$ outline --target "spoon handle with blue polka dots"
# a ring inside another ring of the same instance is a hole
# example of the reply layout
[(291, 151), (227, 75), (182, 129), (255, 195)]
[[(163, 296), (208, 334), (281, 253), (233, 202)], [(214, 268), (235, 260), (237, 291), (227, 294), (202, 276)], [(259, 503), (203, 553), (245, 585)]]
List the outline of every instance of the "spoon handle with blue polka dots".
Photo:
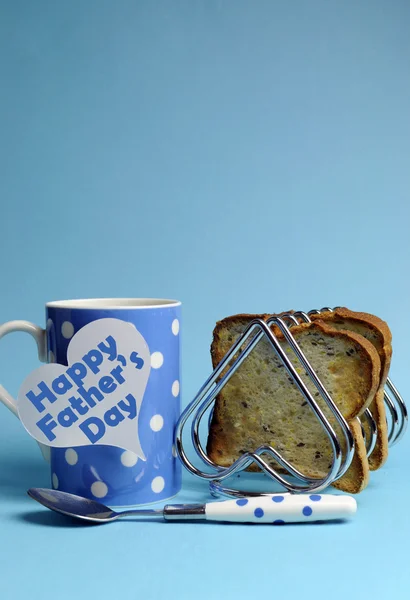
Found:
[(321, 495), (317, 494), (305, 495), (293, 495), (287, 493), (274, 495), (246, 498), (209, 503), (204, 505), (171, 505), (165, 506), (163, 515), (166, 520), (201, 520), (244, 523), (267, 523), (280, 525), (288, 523), (324, 521), (346, 519), (350, 518), (356, 513), (357, 505), (354, 497), (343, 495)]
[(207, 520), (218, 521), (282, 524), (291, 523), (346, 519), (352, 517), (358, 508), (354, 498), (346, 495), (322, 495), (316, 494), (306, 495), (278, 494), (278, 495), (254, 497), (210, 503), (205, 505), (205, 515)]

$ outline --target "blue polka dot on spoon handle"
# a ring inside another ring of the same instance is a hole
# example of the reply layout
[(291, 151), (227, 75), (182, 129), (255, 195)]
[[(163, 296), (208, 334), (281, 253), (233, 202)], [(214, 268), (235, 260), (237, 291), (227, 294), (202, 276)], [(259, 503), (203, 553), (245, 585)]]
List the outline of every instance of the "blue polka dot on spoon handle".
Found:
[(205, 520), (212, 521), (247, 523), (267, 523), (281, 525), (288, 523), (297, 523), (349, 519), (356, 513), (357, 505), (354, 497), (342, 495), (321, 495), (317, 494), (305, 495), (278, 494), (278, 495), (244, 498), (210, 503), (205, 505)]

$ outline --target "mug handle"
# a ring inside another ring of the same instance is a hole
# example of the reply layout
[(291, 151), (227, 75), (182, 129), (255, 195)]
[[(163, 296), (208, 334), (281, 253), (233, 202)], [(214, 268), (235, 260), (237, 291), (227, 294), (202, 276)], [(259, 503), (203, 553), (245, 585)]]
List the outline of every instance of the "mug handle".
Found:
[[(28, 321), (20, 320), (13, 320), (0, 325), (0, 339), (10, 333), (19, 331), (28, 333), (35, 339), (37, 346), (39, 360), (42, 362), (47, 362), (47, 349), (46, 330)], [(0, 383), (0, 400), (14, 415), (18, 417), (17, 402), (5, 388)], [(50, 452), (48, 447), (38, 442), (44, 458), (48, 461)]]

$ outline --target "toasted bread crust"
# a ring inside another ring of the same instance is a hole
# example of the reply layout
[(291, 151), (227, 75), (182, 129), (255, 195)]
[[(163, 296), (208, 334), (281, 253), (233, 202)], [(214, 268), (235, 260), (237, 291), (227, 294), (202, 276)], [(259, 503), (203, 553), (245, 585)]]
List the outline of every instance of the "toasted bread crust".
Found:
[[(379, 341), (379, 346), (378, 351), (381, 363), (381, 373), (379, 387), (369, 408), (377, 424), (377, 439), (375, 447), (369, 459), (369, 465), (371, 470), (376, 470), (382, 466), (386, 461), (388, 456), (388, 433), (386, 419), (386, 414), (384, 400), (384, 388), (388, 375), (390, 367), (392, 355), (392, 337), (391, 332), (386, 322), (372, 314), (352, 311), (346, 308), (339, 308), (332, 312), (326, 312), (319, 315), (311, 315), (312, 320), (320, 319), (330, 323), (339, 320), (348, 326), (350, 324), (358, 324), (366, 327), (376, 335)], [(366, 434), (369, 434), (368, 425), (364, 423)]]
[(391, 362), (392, 354), (392, 334), (386, 322), (374, 315), (362, 312), (352, 311), (344, 307), (341, 307), (332, 312), (325, 312), (318, 315), (312, 315), (309, 317), (313, 320), (331, 321), (338, 317), (365, 325), (374, 330), (382, 339), (382, 351), (380, 355), (381, 365), (381, 374), (380, 385), (384, 385), (387, 379)]
[(354, 439), (355, 445), (355, 452), (350, 467), (343, 476), (332, 484), (336, 488), (349, 493), (356, 494), (364, 490), (368, 484), (369, 478), (369, 472), (366, 449), (361, 429), (361, 425), (356, 418), (348, 423)]
[(260, 319), (265, 321), (271, 316), (267, 313), (251, 315), (253, 314), (240, 313), (242, 314), (233, 315), (225, 318), (216, 323), (213, 333), (213, 339), (211, 345), (211, 357), (214, 370), (225, 355), (219, 351), (219, 346), (221, 341), (220, 334), (225, 327), (232, 325), (236, 325), (240, 326), (243, 325), (248, 326), (251, 321), (255, 319)]
[[(338, 334), (342, 334), (347, 338), (356, 342), (361, 348), (361, 354), (363, 362), (368, 365), (371, 373), (371, 386), (366, 400), (358, 411), (346, 416), (347, 419), (353, 419), (354, 417), (362, 415), (363, 413), (369, 406), (372, 401), (379, 386), (380, 376), (380, 360), (379, 355), (373, 344), (358, 334), (349, 330), (338, 331), (333, 328), (323, 321), (317, 320), (316, 323), (324, 333), (331, 337), (338, 337)], [(299, 327), (309, 327), (309, 324), (304, 324)]]

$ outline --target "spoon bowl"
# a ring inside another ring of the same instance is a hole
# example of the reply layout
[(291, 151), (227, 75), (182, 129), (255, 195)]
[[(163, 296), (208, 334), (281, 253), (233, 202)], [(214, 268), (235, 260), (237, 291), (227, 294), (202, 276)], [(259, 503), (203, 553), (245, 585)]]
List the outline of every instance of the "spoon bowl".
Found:
[(70, 494), (61, 491), (39, 488), (32, 488), (27, 491), (29, 496), (44, 506), (56, 512), (66, 515), (89, 521), (98, 522), (110, 521), (117, 518), (117, 513), (106, 506), (96, 501)]
[(99, 523), (110, 522), (116, 520), (121, 517), (130, 514), (137, 516), (162, 516), (162, 511), (150, 510), (131, 510), (118, 513), (101, 503), (93, 500), (61, 491), (42, 488), (30, 488), (27, 493), (32, 498), (47, 508), (70, 517), (76, 518), (90, 522)]

